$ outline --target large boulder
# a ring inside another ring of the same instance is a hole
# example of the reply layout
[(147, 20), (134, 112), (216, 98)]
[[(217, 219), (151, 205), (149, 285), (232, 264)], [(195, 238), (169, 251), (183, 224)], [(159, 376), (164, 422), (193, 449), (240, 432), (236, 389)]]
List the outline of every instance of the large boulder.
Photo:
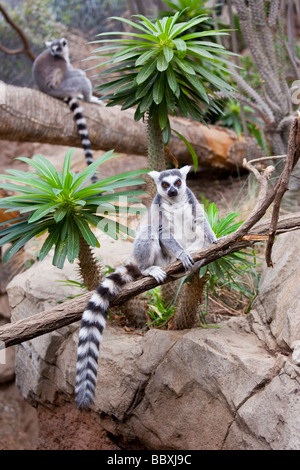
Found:
[[(39, 449), (118, 449), (188, 449), (300, 450), (300, 386), (300, 368), (296, 360), (297, 342), (300, 338), (299, 319), (300, 301), (295, 282), (300, 275), (300, 268), (297, 260), (300, 242), (299, 232), (281, 236), (274, 246), (275, 268), (264, 269), (261, 284), (261, 293), (249, 315), (230, 319), (213, 328), (172, 331), (152, 329), (143, 334), (139, 332), (133, 333), (113, 324), (107, 326), (101, 348), (95, 404), (91, 411), (81, 412), (76, 409), (74, 402), (75, 369), (79, 322), (22, 344), (17, 349), (16, 373), (18, 386), (23, 397), (38, 409), (39, 421)], [(53, 280), (70, 274), (57, 270), (55, 277), (48, 259), (13, 279), (8, 288), (8, 292), (14, 321), (48, 307), (62, 297), (61, 286)], [(47, 283), (42, 281), (41, 268), (47, 275)]]

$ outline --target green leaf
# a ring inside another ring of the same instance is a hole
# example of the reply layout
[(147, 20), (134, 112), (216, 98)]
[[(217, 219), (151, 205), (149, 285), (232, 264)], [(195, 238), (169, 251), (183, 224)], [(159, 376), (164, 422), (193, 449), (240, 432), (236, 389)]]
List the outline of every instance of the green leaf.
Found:
[(162, 131), (165, 128), (168, 122), (168, 114), (166, 105), (164, 101), (159, 105), (158, 111), (159, 125)]
[(2, 246), (13, 241), (30, 232), (35, 229), (39, 230), (38, 231), (38, 232), (42, 232), (45, 228), (47, 228), (48, 223), (47, 222), (41, 223), (37, 226), (34, 227), (28, 223), (28, 220), (25, 221), (18, 224), (14, 224), (10, 226), (5, 230), (2, 230), (0, 233), (1, 238), (0, 241), (0, 246)]
[(67, 238), (67, 255), (68, 261), (72, 263), (77, 257), (78, 259), (79, 251), (79, 233), (77, 227), (76, 227), (71, 223), (68, 231)]
[(68, 150), (64, 159), (63, 167), (62, 172), (62, 184), (65, 185), (67, 177), (70, 171), (71, 161), (74, 150), (73, 148)]
[(185, 41), (196, 38), (207, 36), (211, 36), (228, 35), (228, 32), (226, 32), (231, 30), (227, 29), (229, 30), (222, 29), (224, 30), (216, 30), (206, 31), (191, 33), (181, 36), (181, 39)]
[(200, 80), (195, 75), (191, 75), (187, 74), (189, 75), (185, 75), (186, 78), (193, 87), (203, 99), (206, 103), (209, 103), (209, 99), (205, 89)]
[(174, 57), (174, 61), (176, 64), (184, 73), (192, 75), (195, 75), (195, 71), (192, 65), (191, 65), (186, 61), (188, 60), (181, 59)]
[(112, 63), (114, 64), (120, 62), (125, 61), (128, 59), (132, 59), (140, 55), (139, 51), (132, 51), (122, 55), (115, 54), (114, 58), (112, 59)]
[(55, 247), (54, 255), (53, 257), (52, 264), (58, 268), (61, 269), (63, 268), (67, 253), (67, 242), (65, 239), (64, 241), (60, 240), (61, 241), (58, 241)]
[(156, 51), (152, 49), (141, 54), (139, 58), (136, 60), (135, 65), (137, 67), (138, 67), (145, 64), (155, 53)]
[(162, 131), (162, 136), (164, 145), (167, 145), (169, 142), (171, 135), (171, 129), (169, 120), (167, 120), (167, 123), (165, 127)]
[(163, 73), (161, 73), (158, 78), (155, 82), (153, 88), (153, 99), (154, 101), (157, 105), (160, 104), (164, 96), (165, 86), (165, 77)]
[(49, 234), (44, 243), (39, 253), (39, 260), (42, 261), (47, 255), (51, 249), (53, 245), (54, 244), (58, 242), (59, 236), (60, 227), (56, 226), (53, 230), (49, 231)]
[(31, 166), (36, 168), (40, 172), (41, 176), (43, 176), (51, 183), (55, 185), (60, 186), (61, 183), (58, 171), (56, 169), (46, 158), (41, 155), (36, 155), (31, 159), (29, 159), (25, 157), (18, 157), (18, 159), (23, 161), (27, 163)]
[(165, 71), (168, 67), (169, 66), (169, 62), (167, 61), (163, 52), (161, 52), (158, 56), (157, 58), (156, 65), (157, 70), (161, 72)]
[(75, 216), (75, 222), (80, 232), (85, 240), (90, 246), (95, 247), (98, 245), (98, 241), (94, 234), (91, 230), (87, 222), (81, 216), (77, 216), (76, 218)]
[[(145, 32), (149, 32), (147, 31), (149, 30), (139, 24), (131, 21), (125, 18), (117, 17), (112, 17), (109, 19), (117, 20), (121, 22), (126, 23), (133, 27), (134, 28), (141, 30)], [(144, 21), (148, 24), (148, 26), (152, 25), (153, 26), (145, 17), (143, 17)], [(108, 33), (101, 33), (96, 36), (101, 36)], [(151, 29), (155, 31), (155, 27), (151, 28)], [(142, 17), (140, 16), (139, 16), (140, 18)], [(137, 14), (136, 16), (138, 16)]]
[(68, 211), (67, 208), (62, 207), (58, 207), (58, 208), (55, 212), (53, 218), (54, 216), (54, 219), (57, 223), (61, 221), (64, 218)]
[(176, 78), (175, 72), (173, 70), (171, 66), (169, 66), (166, 71), (168, 83), (171, 90), (172, 90), (174, 94), (178, 88), (178, 84)]
[(179, 39), (174, 39), (173, 42), (175, 45), (178, 52), (178, 58), (181, 59), (185, 57), (187, 50), (187, 46), (186, 44), (183, 40)]
[(138, 88), (135, 95), (137, 99), (140, 99), (144, 97), (152, 87), (158, 76), (158, 71), (149, 81), (149, 82), (142, 87)]
[(232, 89), (231, 85), (223, 80), (221, 78), (205, 69), (199, 65), (195, 63), (195, 68), (197, 71), (199, 73), (207, 79), (210, 83), (214, 85), (220, 90), (225, 92), (227, 91), (231, 91)]
[(20, 238), (14, 243), (12, 245), (5, 253), (2, 260), (4, 264), (6, 262), (15, 254), (32, 238), (40, 232), (40, 227), (37, 228), (35, 227), (28, 233), (24, 235)]
[(198, 166), (198, 157), (192, 146), (184, 136), (177, 131), (173, 129), (171, 130), (176, 133), (185, 144), (187, 147), (191, 155), (193, 160), (194, 170), (196, 173)]
[(140, 100), (136, 98), (135, 92), (133, 93), (132, 93), (124, 103), (121, 108), (121, 110), (125, 110), (135, 105), (135, 104)]
[[(94, 173), (98, 166), (112, 158), (116, 158), (117, 154), (113, 154), (114, 150), (111, 150), (105, 153), (97, 159), (78, 175), (77, 176), (74, 180), (70, 190), (71, 192), (75, 192), (77, 193), (85, 184), (90, 178), (91, 174)], [(90, 186), (93, 187), (93, 185)]]
[(145, 65), (144, 65), (137, 75), (136, 78), (136, 82), (139, 86), (140, 85), (146, 81), (154, 71), (156, 68), (156, 59), (154, 59), (150, 61)]
[(150, 90), (147, 95), (143, 98), (139, 106), (139, 109), (141, 113), (145, 113), (150, 107), (153, 101), (153, 95), (152, 90)]
[[(172, 39), (176, 36), (177, 36), (184, 31), (188, 29), (190, 29), (199, 24), (207, 20), (209, 18), (202, 15), (200, 15), (194, 18), (194, 19), (184, 23), (179, 23), (173, 28), (172, 33), (170, 36), (171, 40)], [(185, 37), (181, 36), (182, 37), (180, 38), (185, 40)]]
[(174, 51), (173, 53), (173, 48), (169, 46), (164, 46), (163, 48), (163, 52), (165, 60), (169, 63), (173, 59)]
[[(23, 186), (24, 190), (31, 190), (34, 188), (41, 191), (35, 191), (39, 193), (44, 192), (51, 194), (52, 190), (51, 186), (35, 173), (12, 170), (5, 170), (12, 175), (0, 175), (0, 179), (17, 182), (30, 187), (28, 188)], [(2, 188), (2, 183), (1, 186)]]
[(169, 86), (166, 86), (165, 89), (165, 97), (166, 103), (168, 107), (173, 112), (175, 111), (176, 105), (176, 101), (174, 95), (170, 89)]
[(61, 204), (59, 203), (50, 202), (46, 204), (42, 204), (41, 207), (34, 212), (29, 219), (28, 223), (32, 223), (42, 218), (49, 213), (55, 209)]

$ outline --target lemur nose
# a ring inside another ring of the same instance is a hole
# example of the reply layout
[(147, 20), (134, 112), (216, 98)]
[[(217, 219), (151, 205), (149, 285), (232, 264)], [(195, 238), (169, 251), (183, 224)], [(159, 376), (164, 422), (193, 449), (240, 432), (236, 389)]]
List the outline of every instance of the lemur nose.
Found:
[(168, 192), (168, 196), (173, 197), (177, 196), (178, 195), (178, 191), (174, 188), (171, 187)]

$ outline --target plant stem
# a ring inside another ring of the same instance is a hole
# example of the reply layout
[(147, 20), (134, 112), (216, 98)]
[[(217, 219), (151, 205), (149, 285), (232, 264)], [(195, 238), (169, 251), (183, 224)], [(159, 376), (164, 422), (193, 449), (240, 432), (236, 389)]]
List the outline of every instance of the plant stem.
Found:
[(157, 115), (151, 117), (148, 116), (148, 157), (149, 165), (150, 169), (158, 171), (162, 171), (166, 169), (165, 156), (165, 147), (163, 143), (162, 134), (159, 124)]
[(79, 246), (79, 253), (78, 257), (79, 263), (79, 270), (82, 277), (83, 282), (87, 287), (89, 291), (96, 289), (100, 282), (101, 278), (100, 271), (100, 267), (98, 262), (95, 257), (92, 249), (80, 233)]
[(191, 280), (183, 285), (181, 289), (177, 304), (176, 309), (175, 315), (172, 322), (169, 325), (169, 329), (186, 329), (193, 328), (196, 322), (198, 309), (201, 302), (201, 299), (208, 279), (208, 275), (204, 275), (201, 279), (199, 276), (199, 270), (193, 276)]

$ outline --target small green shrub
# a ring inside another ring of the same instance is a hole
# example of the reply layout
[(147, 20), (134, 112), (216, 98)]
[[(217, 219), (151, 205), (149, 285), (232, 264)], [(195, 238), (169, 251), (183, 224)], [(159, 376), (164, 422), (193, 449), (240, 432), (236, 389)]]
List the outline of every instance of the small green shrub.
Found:
[(119, 198), (125, 195), (128, 201), (138, 201), (137, 197), (145, 192), (125, 190), (115, 193), (116, 189), (126, 188), (130, 186), (144, 184), (144, 180), (136, 177), (148, 170), (131, 171), (103, 179), (96, 183), (86, 186), (91, 176), (99, 166), (116, 155), (111, 151), (105, 153), (83, 171), (77, 174), (70, 170), (72, 150), (66, 153), (61, 174), (44, 156), (37, 155), (30, 159), (24, 157), (18, 158), (34, 168), (35, 172), (26, 172), (18, 170), (6, 170), (7, 174), (0, 175), (0, 179), (8, 181), (2, 184), (2, 188), (19, 194), (0, 199), (0, 208), (10, 211), (19, 211), (20, 217), (12, 221), (11, 225), (0, 230), (0, 246), (12, 243), (5, 253), (3, 258), (4, 262), (8, 260), (16, 253), (32, 238), (46, 232), (49, 233), (39, 252), (39, 260), (44, 259), (54, 245), (53, 265), (62, 268), (66, 259), (71, 263), (79, 256), (81, 238), (91, 247), (98, 247), (99, 243), (90, 226), (98, 227), (109, 236), (115, 239), (123, 233), (134, 237), (134, 232), (126, 226), (115, 220), (111, 220), (110, 215), (117, 215), (127, 211), (127, 207), (122, 207), (118, 205)]

